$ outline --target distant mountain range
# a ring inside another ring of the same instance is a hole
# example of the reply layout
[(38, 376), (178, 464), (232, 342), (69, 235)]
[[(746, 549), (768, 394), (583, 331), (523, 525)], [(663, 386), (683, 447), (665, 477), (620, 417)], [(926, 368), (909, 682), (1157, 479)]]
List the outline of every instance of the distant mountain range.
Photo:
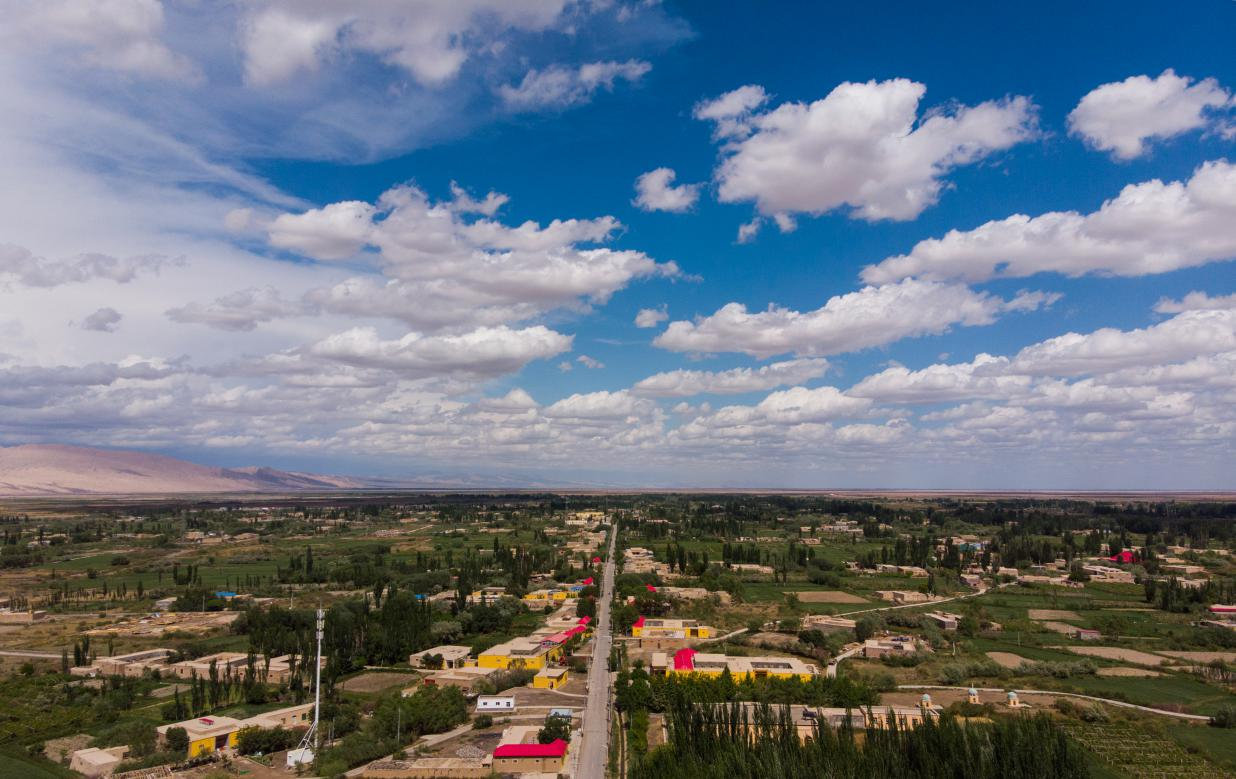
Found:
[(91, 494), (269, 492), (360, 489), (399, 486), (387, 481), (283, 471), (265, 467), (219, 468), (204, 466), (171, 457), (134, 451), (106, 450), (66, 445), (22, 445), (0, 448), (0, 496), (83, 495)]
[(423, 473), (401, 478), (353, 477), (295, 472), (257, 466), (233, 468), (210, 467), (167, 456), (128, 450), (110, 450), (59, 444), (31, 444), (0, 448), (0, 497), (204, 493), (266, 493), (379, 489), (516, 490), (560, 488), (575, 489), (592, 486), (568, 481), (551, 482), (541, 476), (516, 474)]

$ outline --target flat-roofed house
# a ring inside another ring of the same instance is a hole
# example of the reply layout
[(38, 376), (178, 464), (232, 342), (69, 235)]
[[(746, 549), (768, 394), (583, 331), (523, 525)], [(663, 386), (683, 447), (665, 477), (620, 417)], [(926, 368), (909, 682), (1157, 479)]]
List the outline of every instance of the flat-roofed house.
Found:
[(568, 679), (568, 672), (566, 668), (560, 667), (554, 667), (550, 668), (543, 668), (533, 678), (532, 683), (534, 688), (551, 689), (558, 689), (564, 685)]
[(685, 647), (670, 656), (663, 652), (654, 652), (650, 664), (651, 672), (655, 675), (668, 675), (672, 674), (687, 675), (695, 674), (713, 677), (720, 676), (727, 669), (735, 680), (746, 678), (798, 678), (806, 682), (819, 674), (818, 668), (793, 657), (733, 657), (722, 654), (704, 653)]
[(476, 703), (476, 712), (508, 712), (515, 711), (516, 707), (516, 701), (514, 696), (479, 696)]
[(273, 729), (279, 727), (287, 729), (306, 728), (310, 726), (314, 707), (312, 703), (306, 703), (259, 714), (241, 721), (241, 727), (258, 727), (266, 729)]
[(168, 730), (175, 727), (184, 728), (189, 740), (188, 755), (191, 759), (226, 749), (235, 748), (237, 744), (237, 734), (242, 726), (241, 721), (231, 717), (221, 716), (205, 716), (182, 722), (159, 726), (155, 729), (164, 739)]
[[(489, 677), (501, 672), (499, 668), (484, 668), (472, 666), (438, 671), (423, 679), (423, 684), (427, 685), (448, 686), (457, 686), (467, 695), (474, 694), (484, 688)], [(415, 693), (417, 687), (408, 687), (402, 692), (406, 697)]]
[(111, 776), (116, 766), (122, 762), (129, 751), (129, 746), (118, 746), (107, 748), (98, 748), (92, 747), (75, 751), (71, 756), (69, 769), (91, 779)]
[[(409, 658), (409, 665), (415, 668), (451, 669), (465, 666), (471, 651), (469, 647), (453, 645), (441, 645), (412, 654)], [(430, 658), (437, 658), (441, 660), (441, 665), (432, 665), (428, 662)]]
[(240, 729), (252, 727), (270, 729), (281, 727), (288, 729), (308, 727), (312, 718), (313, 704), (308, 703), (271, 711), (241, 720), (225, 716), (205, 716), (160, 726), (155, 729), (161, 738), (165, 738), (168, 730), (179, 726), (185, 730), (189, 740), (188, 757), (193, 758), (236, 747)]
[(515, 668), (540, 669), (561, 658), (564, 652), (562, 644), (555, 644), (531, 638), (517, 638), (494, 646), (478, 655), (478, 666), (484, 668), (495, 668), (506, 669)]
[(640, 638), (708, 639), (716, 632), (711, 626), (701, 624), (698, 620), (678, 619), (645, 618), (641, 616), (632, 624), (632, 636)]
[(923, 614), (924, 618), (928, 619), (941, 629), (948, 631), (956, 630), (961, 620), (961, 616), (956, 614), (936, 611)]

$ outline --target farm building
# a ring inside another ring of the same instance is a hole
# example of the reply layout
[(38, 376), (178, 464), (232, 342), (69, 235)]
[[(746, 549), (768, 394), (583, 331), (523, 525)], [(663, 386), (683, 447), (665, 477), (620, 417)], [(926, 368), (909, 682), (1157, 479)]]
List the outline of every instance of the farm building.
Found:
[(561, 658), (563, 654), (563, 646), (531, 638), (517, 638), (489, 648), (478, 655), (478, 666), (482, 668), (496, 668), (505, 669), (516, 668), (539, 669)]
[(237, 742), (237, 734), (242, 726), (241, 721), (231, 717), (222, 716), (212, 717), (207, 716), (172, 724), (160, 726), (156, 729), (161, 737), (165, 738), (168, 730), (175, 727), (183, 728), (187, 733), (189, 741), (188, 754), (190, 758), (198, 757), (226, 749), (236, 748)]
[(302, 704), (272, 711), (241, 720), (225, 716), (201, 717), (181, 722), (158, 726), (156, 730), (161, 738), (165, 738), (168, 730), (177, 727), (185, 729), (189, 739), (188, 756), (197, 757), (225, 749), (236, 748), (238, 731), (247, 727), (273, 728), (278, 727), (288, 728), (307, 727), (312, 715), (313, 704)]
[(479, 696), (476, 703), (476, 712), (510, 712), (516, 710), (516, 701), (514, 696)]
[(534, 688), (551, 689), (557, 689), (564, 685), (568, 678), (568, 672), (566, 668), (544, 668), (539, 671), (533, 679), (532, 683)]
[(110, 776), (114, 770), (124, 759), (129, 751), (129, 746), (117, 746), (104, 749), (92, 747), (78, 750), (72, 753), (69, 769), (91, 779)]
[(548, 744), (531, 743), (503, 744), (494, 749), (492, 766), (493, 771), (500, 774), (510, 773), (515, 774), (538, 773), (558, 775), (563, 769), (568, 748), (567, 742), (559, 738)]
[(930, 612), (923, 615), (925, 619), (929, 620), (942, 630), (950, 631), (956, 630), (961, 620), (961, 616), (956, 614), (936, 611), (938, 612)]
[(669, 619), (649, 619), (641, 616), (632, 624), (632, 636), (639, 638), (696, 638), (705, 639), (711, 637), (715, 631), (712, 627), (703, 625), (697, 620)]
[[(484, 688), (484, 684), (489, 677), (500, 672), (497, 668), (464, 667), (453, 669), (445, 669), (434, 673), (423, 680), (424, 685), (451, 686), (459, 687), (465, 694), (470, 695)], [(402, 692), (405, 697), (415, 693), (417, 687), (409, 687)]]
[(727, 670), (735, 680), (746, 678), (798, 678), (807, 682), (819, 674), (818, 668), (793, 657), (734, 657), (721, 654), (702, 653), (686, 647), (670, 656), (663, 652), (653, 652), (650, 667), (652, 675), (678, 674), (683, 675), (696, 674), (717, 677)]
[[(410, 655), (408, 663), (415, 668), (431, 668), (450, 669), (459, 668), (465, 665), (470, 654), (470, 648), (465, 646), (441, 645)], [(441, 659), (441, 664), (426, 663), (431, 658)]]

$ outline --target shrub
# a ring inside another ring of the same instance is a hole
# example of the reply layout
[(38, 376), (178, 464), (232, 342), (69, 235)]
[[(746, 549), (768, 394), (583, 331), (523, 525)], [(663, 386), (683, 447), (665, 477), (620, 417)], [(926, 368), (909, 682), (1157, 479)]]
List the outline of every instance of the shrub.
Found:
[(247, 727), (240, 730), (237, 737), (237, 749), (242, 754), (254, 754), (258, 753), (267, 754), (292, 747), (298, 742), (298, 733), (281, 727), (271, 729), (255, 727)]
[(491, 715), (487, 714), (478, 714), (473, 721), (473, 728), (479, 730), (491, 727), (493, 723), (493, 719)]
[(1072, 676), (1087, 675), (1095, 675), (1098, 669), (1093, 662), (1088, 660), (1080, 660), (1078, 661), (1039, 662), (1024, 662), (1017, 668), (1017, 673), (1022, 675), (1043, 676), (1049, 676), (1060, 679), (1066, 679)]
[(997, 677), (1002, 676), (1003, 669), (993, 661), (987, 660), (980, 660), (976, 661), (951, 663), (940, 668), (939, 683), (954, 686), (959, 686), (972, 677)]
[(1236, 728), (1236, 705), (1228, 704), (1219, 708), (1210, 718), (1209, 723), (1212, 726), (1222, 728)]
[(183, 756), (187, 753), (189, 742), (187, 731), (182, 727), (174, 727), (168, 729), (164, 735), (167, 751)]

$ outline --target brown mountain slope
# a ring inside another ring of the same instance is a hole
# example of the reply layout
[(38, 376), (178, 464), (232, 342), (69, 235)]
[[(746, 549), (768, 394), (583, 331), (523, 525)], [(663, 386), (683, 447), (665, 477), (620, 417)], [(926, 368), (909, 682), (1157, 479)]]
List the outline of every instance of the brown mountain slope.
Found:
[(208, 467), (166, 456), (134, 451), (105, 450), (65, 445), (23, 445), (0, 448), (0, 495), (19, 496), (91, 494), (215, 492), (250, 492), (349, 489), (371, 486), (363, 481), (348, 478), (279, 471), (274, 469), (255, 467), (228, 469)]

